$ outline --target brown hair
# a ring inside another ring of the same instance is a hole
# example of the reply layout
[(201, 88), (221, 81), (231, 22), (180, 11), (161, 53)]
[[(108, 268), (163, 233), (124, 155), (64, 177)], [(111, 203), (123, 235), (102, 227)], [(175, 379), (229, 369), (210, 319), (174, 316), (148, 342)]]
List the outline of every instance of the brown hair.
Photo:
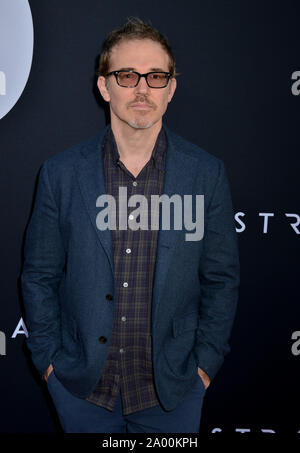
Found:
[(134, 39), (150, 39), (161, 44), (163, 48), (167, 53), (169, 57), (169, 71), (174, 78), (177, 75), (175, 65), (175, 59), (168, 39), (150, 24), (145, 23), (137, 17), (127, 18), (127, 22), (120, 28), (109, 33), (103, 44), (102, 51), (100, 56), (98, 69), (96, 72), (97, 76), (105, 76), (109, 71), (109, 62), (112, 48), (123, 41)]

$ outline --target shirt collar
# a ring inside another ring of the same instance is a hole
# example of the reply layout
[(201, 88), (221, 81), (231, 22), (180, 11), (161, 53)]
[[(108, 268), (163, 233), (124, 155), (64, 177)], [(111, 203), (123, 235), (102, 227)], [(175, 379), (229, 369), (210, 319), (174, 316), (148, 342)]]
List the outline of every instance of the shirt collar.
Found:
[[(164, 155), (166, 151), (167, 147), (167, 139), (165, 131), (162, 127), (159, 133), (154, 147), (150, 159), (152, 159), (155, 167), (160, 170), (164, 170)], [(120, 157), (115, 139), (115, 138), (112, 130), (110, 126), (107, 133), (107, 139), (111, 145), (110, 147), (112, 154), (112, 158), (115, 165), (117, 165)]]

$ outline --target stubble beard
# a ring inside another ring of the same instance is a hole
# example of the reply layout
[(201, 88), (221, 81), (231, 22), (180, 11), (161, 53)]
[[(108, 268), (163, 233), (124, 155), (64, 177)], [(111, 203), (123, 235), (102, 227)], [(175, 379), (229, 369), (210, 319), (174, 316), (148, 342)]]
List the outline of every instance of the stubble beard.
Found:
[[(146, 114), (150, 112), (146, 112), (140, 111), (140, 112), (135, 115), (137, 115), (135, 119), (127, 122), (132, 127), (136, 129), (146, 129), (151, 127), (154, 123), (154, 121), (148, 120), (145, 118), (143, 118), (143, 115), (148, 115)], [(158, 109), (157, 108), (156, 104), (152, 103), (154, 102), (149, 102), (146, 96), (140, 95), (141, 96), (137, 96), (136, 100), (128, 105), (129, 110), (130, 106), (134, 103), (139, 102), (145, 102), (149, 104), (152, 108), (154, 110)]]
[(142, 120), (136, 120), (132, 121), (128, 121), (128, 123), (132, 128), (137, 129), (146, 129), (151, 127), (154, 123), (155, 122), (151, 121), (146, 122)]

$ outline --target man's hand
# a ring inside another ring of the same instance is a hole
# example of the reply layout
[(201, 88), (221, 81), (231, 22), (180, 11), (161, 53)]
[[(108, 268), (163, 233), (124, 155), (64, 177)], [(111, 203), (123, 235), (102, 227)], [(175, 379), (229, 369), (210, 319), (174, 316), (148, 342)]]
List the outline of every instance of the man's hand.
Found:
[(205, 387), (205, 391), (207, 388), (210, 384), (210, 379), (208, 375), (199, 367), (198, 368), (198, 373), (199, 375), (203, 381)]
[(50, 364), (44, 375), (44, 379), (46, 380), (47, 383), (47, 381), (49, 377), (49, 376), (53, 370), (53, 368), (52, 364)]

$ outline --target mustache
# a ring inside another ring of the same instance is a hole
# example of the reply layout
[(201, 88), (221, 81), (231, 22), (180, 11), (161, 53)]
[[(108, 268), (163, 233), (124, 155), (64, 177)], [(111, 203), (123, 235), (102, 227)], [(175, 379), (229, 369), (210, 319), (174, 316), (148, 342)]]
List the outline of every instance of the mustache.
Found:
[(146, 96), (140, 95), (141, 96), (137, 96), (134, 101), (127, 103), (127, 108), (137, 103), (142, 103), (146, 104), (150, 106), (154, 109), (158, 108), (157, 107), (155, 103), (147, 98)]

